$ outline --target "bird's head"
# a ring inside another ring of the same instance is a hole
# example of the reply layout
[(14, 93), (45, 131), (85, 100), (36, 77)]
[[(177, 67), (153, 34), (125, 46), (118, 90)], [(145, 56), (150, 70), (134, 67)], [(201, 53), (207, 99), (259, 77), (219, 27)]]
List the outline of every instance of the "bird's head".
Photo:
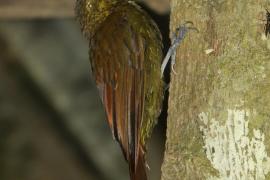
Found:
[(91, 38), (96, 31), (99, 25), (109, 16), (112, 11), (113, 7), (122, 0), (77, 0), (75, 10), (76, 16), (81, 26), (81, 28), (84, 34), (87, 38)]

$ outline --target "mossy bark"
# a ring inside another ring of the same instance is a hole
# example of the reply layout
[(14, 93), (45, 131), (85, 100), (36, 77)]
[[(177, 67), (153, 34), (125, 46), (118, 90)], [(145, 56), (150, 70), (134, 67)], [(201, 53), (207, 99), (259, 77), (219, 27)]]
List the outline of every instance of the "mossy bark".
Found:
[(196, 0), (171, 0), (171, 33), (179, 26), (186, 21), (192, 21), (200, 33), (190, 31), (178, 49), (175, 68), (177, 74), (172, 73), (171, 78), (168, 116), (167, 139), (165, 156), (162, 168), (162, 180), (170, 180), (225, 179), (270, 179), (270, 82), (270, 37), (266, 37), (264, 30), (266, 9), (270, 9), (270, 2), (266, 0), (250, 1), (241, 0), (237, 1), (231, 0), (224, 1), (220, 0), (215, 1), (209, 0), (200, 1)]

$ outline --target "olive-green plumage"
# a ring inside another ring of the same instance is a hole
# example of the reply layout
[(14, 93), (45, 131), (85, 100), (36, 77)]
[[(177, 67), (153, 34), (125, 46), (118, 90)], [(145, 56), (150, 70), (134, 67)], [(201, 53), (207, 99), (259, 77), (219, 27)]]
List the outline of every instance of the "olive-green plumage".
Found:
[(133, 2), (122, 0), (77, 0), (76, 9), (77, 17), (81, 25), (82, 31), (89, 40), (89, 53), (92, 70), (103, 104), (105, 108), (109, 125), (115, 138), (120, 144), (126, 159), (129, 163), (131, 180), (146, 180), (145, 164), (144, 159), (146, 143), (151, 134), (160, 112), (163, 98), (163, 83), (160, 72), (162, 57), (162, 45), (160, 32), (155, 24), (148, 15)]

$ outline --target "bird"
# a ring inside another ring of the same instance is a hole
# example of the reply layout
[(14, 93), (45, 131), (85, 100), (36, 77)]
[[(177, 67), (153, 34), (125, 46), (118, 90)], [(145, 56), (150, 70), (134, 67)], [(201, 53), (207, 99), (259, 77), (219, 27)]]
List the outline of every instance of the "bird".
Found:
[(105, 111), (107, 120), (113, 136), (115, 140), (119, 142), (121, 148), (124, 156), (129, 165), (130, 180), (147, 180), (147, 166), (146, 161), (147, 141), (149, 140), (162, 108), (164, 89), (164, 83), (162, 77), (162, 72), (160, 71), (163, 55), (162, 51), (163, 47), (161, 34), (156, 24), (146, 12), (138, 5), (135, 2), (126, 0), (77, 0), (75, 8), (76, 17), (84, 35), (89, 42), (89, 58), (91, 66), (91, 70)]

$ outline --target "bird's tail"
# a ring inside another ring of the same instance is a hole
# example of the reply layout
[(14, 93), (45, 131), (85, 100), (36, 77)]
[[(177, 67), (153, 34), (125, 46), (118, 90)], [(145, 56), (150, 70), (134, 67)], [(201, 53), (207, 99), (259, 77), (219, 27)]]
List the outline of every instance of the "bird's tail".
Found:
[(131, 168), (130, 166), (130, 180), (147, 180), (147, 177), (146, 168), (144, 154), (143, 150), (140, 148), (138, 156), (138, 160), (135, 168)]

